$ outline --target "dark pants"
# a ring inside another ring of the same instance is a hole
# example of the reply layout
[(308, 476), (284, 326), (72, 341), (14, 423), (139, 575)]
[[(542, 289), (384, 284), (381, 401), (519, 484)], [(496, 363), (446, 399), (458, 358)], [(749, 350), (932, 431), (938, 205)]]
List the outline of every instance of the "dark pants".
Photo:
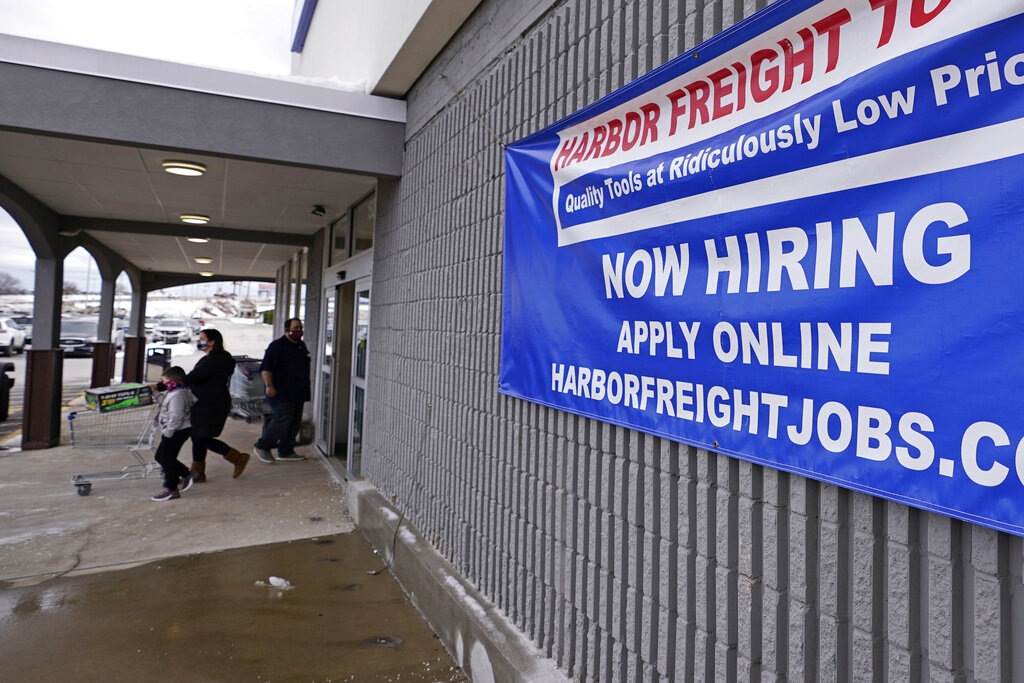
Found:
[(191, 427), (176, 431), (171, 437), (163, 436), (156, 450), (155, 459), (162, 467), (164, 487), (169, 490), (177, 490), (180, 479), (188, 474), (190, 470), (176, 458), (185, 441), (191, 437)]
[(266, 422), (260, 439), (255, 443), (255, 447), (267, 450), (277, 447), (279, 456), (294, 454), (295, 440), (301, 427), (303, 402), (294, 402), (276, 401), (271, 404), (273, 411), (270, 420)]
[(194, 462), (205, 462), (207, 451), (211, 450), (223, 456), (227, 455), (231, 449), (227, 444), (214, 437), (207, 436), (202, 438), (197, 436), (192, 438), (192, 458)]

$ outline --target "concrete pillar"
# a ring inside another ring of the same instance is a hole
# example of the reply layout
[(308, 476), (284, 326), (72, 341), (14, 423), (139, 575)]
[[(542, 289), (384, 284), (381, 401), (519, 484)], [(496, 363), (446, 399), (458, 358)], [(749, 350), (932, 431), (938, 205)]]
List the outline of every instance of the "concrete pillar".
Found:
[(145, 317), (147, 297), (147, 292), (137, 287), (132, 294), (132, 302), (129, 323), (128, 336), (145, 337)]
[(33, 323), (33, 349), (59, 349), (60, 322), (63, 282), (63, 258), (37, 258), (35, 272)]
[(283, 264), (279, 277), (280, 285), (280, 296), (278, 314), (275, 320), (275, 337), (284, 333), (284, 321), (291, 317), (290, 309), (291, 291), (291, 260)]
[(90, 387), (101, 387), (110, 385), (114, 374), (115, 366), (116, 351), (113, 343), (108, 341), (99, 341), (94, 344), (93, 357), (93, 364), (90, 385)]
[(116, 280), (104, 278), (102, 282), (99, 313), (98, 318), (98, 343), (94, 345), (93, 364), (90, 387), (108, 386), (115, 370), (116, 350), (111, 342), (112, 338), (113, 312)]
[(113, 320), (113, 315), (116, 281), (112, 279), (103, 279), (102, 283), (98, 321), (98, 340), (102, 342), (109, 342), (112, 340), (111, 335)]
[(294, 281), (295, 283), (293, 315), (289, 317), (301, 317), (302, 307), (302, 288), (304, 267), (304, 252), (300, 250), (293, 258), (295, 264), (294, 271)]
[(33, 344), (27, 355), (24, 408), (22, 426), (23, 433), (22, 448), (26, 450), (49, 448), (60, 444), (61, 397), (63, 353), (59, 345), (60, 321), (63, 281), (63, 259), (49, 258), (36, 258), (35, 291), (33, 318)]
[[(321, 230), (316, 236), (306, 255), (306, 293), (303, 319), (306, 343), (313, 357), (310, 381), (315, 391), (322, 347), (320, 326), (322, 311), (322, 276), (327, 230)], [(314, 410), (315, 403), (311, 401), (305, 405), (305, 414), (313, 420), (313, 433), (315, 434), (318, 411)]]
[(294, 316), (292, 305), (294, 298), (293, 292), (294, 282), (294, 257), (285, 264), (286, 281), (287, 283), (285, 292), (284, 309), (284, 315), (281, 324), (281, 331), (284, 331), (284, 321)]
[(63, 350), (59, 348), (53, 349), (36, 349), (33, 343), (33, 348), (27, 352), (25, 398), (22, 428), (22, 450), (30, 450), (50, 448), (60, 444), (61, 395), (63, 360)]
[(282, 299), (284, 290), (283, 271), (283, 266), (278, 268), (275, 274), (275, 302), (274, 311), (273, 330), (276, 331), (281, 322), (282, 310)]
[(122, 372), (122, 380), (125, 382), (145, 382), (145, 356), (146, 340), (145, 336), (140, 337), (126, 336)]
[(127, 382), (144, 382), (145, 350), (146, 346), (145, 319), (147, 292), (140, 287), (133, 291), (128, 336), (126, 336), (122, 368), (122, 381)]
[(327, 241), (327, 230), (322, 230), (316, 235), (307, 255), (307, 266), (305, 312), (303, 321), (307, 340), (307, 344), (314, 356), (314, 368), (321, 352), (319, 343), (321, 332), (319, 328), (322, 314), (323, 274), (324, 253)]

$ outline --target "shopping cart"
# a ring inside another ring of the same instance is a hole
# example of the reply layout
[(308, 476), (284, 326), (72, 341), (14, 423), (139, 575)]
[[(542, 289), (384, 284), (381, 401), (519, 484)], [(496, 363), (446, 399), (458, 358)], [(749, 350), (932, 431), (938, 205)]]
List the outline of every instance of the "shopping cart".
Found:
[(242, 397), (232, 396), (231, 399), (232, 402), (231, 415), (239, 419), (243, 419), (248, 423), (258, 420), (262, 420), (264, 416), (272, 413), (272, 410), (264, 398), (254, 399), (247, 399)]
[(265, 399), (265, 386), (259, 368), (262, 360), (245, 356), (238, 356), (233, 374), (230, 380), (229, 389), (232, 404), (231, 416), (245, 420), (248, 424), (255, 420), (262, 420), (264, 416), (270, 414), (271, 410)]
[(116, 471), (72, 475), (71, 481), (80, 496), (90, 495), (93, 482), (103, 480), (142, 479), (161, 469), (157, 463), (145, 461), (140, 452), (153, 450), (158, 428), (156, 417), (160, 404), (155, 404), (104, 412), (92, 410), (86, 410), (69, 413), (67, 417), (70, 428), (72, 447), (86, 449), (128, 449), (136, 462)]

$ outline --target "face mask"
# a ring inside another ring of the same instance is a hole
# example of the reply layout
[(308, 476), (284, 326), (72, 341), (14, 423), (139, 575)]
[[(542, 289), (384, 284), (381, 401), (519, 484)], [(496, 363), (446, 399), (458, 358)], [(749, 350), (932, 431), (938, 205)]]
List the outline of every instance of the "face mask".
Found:
[(303, 333), (303, 329), (292, 329), (288, 331), (289, 337), (294, 340), (297, 341), (301, 340)]
[(165, 379), (164, 384), (168, 392), (184, 387), (183, 383), (173, 380), (169, 380)]
[(201, 351), (203, 351), (207, 349), (209, 345), (209, 341), (199, 340), (197, 342), (197, 349)]

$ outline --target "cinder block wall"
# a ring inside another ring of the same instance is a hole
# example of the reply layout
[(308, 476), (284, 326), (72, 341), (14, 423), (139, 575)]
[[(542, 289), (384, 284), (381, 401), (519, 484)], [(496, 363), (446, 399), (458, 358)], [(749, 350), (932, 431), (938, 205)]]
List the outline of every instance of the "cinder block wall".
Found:
[(761, 8), (765, 2), (677, 0), (568, 0), (564, 2), (485, 0), (410, 93), (404, 177), (379, 188), (364, 474), (401, 508), (447, 558), (568, 674), (581, 680), (1024, 680), (1024, 605), (1021, 539), (628, 430), (496, 394), (501, 322), (503, 167), (498, 139), (511, 142), (581, 108)]

